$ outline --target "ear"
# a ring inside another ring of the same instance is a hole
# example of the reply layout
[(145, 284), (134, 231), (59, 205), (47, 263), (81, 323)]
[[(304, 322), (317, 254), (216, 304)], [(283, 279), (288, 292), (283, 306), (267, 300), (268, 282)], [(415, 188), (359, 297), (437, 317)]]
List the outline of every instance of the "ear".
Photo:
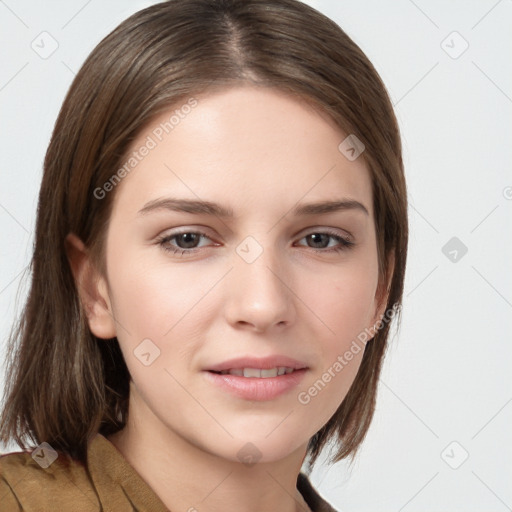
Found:
[(82, 305), (86, 313), (89, 327), (93, 334), (99, 338), (108, 339), (112, 338), (116, 336), (115, 322), (114, 318), (106, 280), (95, 268), (92, 262), (89, 252), (80, 238), (73, 233), (69, 233), (66, 238), (65, 242), (67, 255)]
[(395, 261), (395, 254), (393, 249), (389, 256), (387, 278), (385, 282), (381, 282), (377, 287), (374, 303), (375, 311), (370, 328), (371, 332), (376, 332), (386, 312), (386, 308), (388, 300)]

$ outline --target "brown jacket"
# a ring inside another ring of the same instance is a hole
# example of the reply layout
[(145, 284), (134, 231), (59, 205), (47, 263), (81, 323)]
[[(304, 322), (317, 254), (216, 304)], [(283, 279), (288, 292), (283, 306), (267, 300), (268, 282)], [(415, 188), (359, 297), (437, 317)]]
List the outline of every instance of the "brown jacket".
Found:
[[(83, 512), (101, 511), (106, 512), (169, 512), (160, 499), (111, 442), (99, 433), (89, 444), (86, 467), (66, 455), (59, 453), (57, 458), (46, 468), (41, 467), (30, 451), (15, 452), (0, 456), (0, 511), (5, 512), (58, 512), (62, 511)], [(313, 512), (336, 512), (314, 489), (305, 475), (300, 473), (297, 482), (297, 488)], [(41, 452), (34, 450), (35, 457)]]

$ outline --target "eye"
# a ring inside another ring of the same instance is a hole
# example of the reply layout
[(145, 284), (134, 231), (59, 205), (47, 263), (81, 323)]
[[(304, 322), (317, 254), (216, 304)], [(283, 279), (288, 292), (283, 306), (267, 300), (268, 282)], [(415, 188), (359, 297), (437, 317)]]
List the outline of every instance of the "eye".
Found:
[[(178, 253), (182, 256), (195, 253), (202, 248), (197, 244), (203, 239), (212, 240), (205, 233), (197, 231), (184, 231), (182, 232), (165, 235), (159, 238), (156, 242), (166, 251), (174, 254)], [(335, 232), (327, 230), (310, 233), (300, 240), (306, 239), (317, 246), (309, 247), (317, 252), (323, 253), (338, 252), (350, 249), (355, 245), (355, 243)], [(333, 247), (329, 247), (329, 238), (338, 243)], [(176, 245), (170, 242), (175, 241)]]
[[(157, 242), (165, 251), (173, 253), (179, 253), (183, 255), (187, 253), (194, 253), (198, 251), (197, 243), (203, 238), (211, 239), (204, 233), (195, 231), (187, 231), (183, 232), (166, 235), (158, 239)], [(176, 240), (178, 247), (170, 244), (171, 240)]]
[[(307, 239), (317, 246), (311, 248), (318, 252), (338, 252), (350, 249), (355, 245), (355, 243), (335, 232), (326, 230), (324, 231), (313, 232), (300, 239), (302, 240)], [(329, 239), (334, 239), (338, 244), (333, 247), (327, 248), (329, 245)]]

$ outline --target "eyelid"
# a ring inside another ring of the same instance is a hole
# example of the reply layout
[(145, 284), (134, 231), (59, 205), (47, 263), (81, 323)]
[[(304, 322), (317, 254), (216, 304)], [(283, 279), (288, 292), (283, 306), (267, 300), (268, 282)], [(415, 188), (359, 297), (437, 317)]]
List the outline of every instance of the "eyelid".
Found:
[[(301, 239), (313, 233), (323, 233), (343, 238), (346, 242), (355, 242), (353, 235), (347, 231), (339, 228), (333, 228), (322, 226), (314, 226), (306, 229), (300, 238)], [(172, 231), (168, 233), (162, 234), (157, 237), (160, 241), (166, 238), (171, 238), (178, 235), (188, 233), (195, 233), (212, 240), (215, 238), (207, 233), (208, 228), (198, 227), (184, 227), (182, 228), (175, 228), (179, 231)], [(305, 230), (300, 230), (295, 237), (296, 237)]]
[(325, 233), (334, 236), (340, 237), (349, 242), (355, 242), (353, 235), (347, 231), (339, 228), (333, 228), (320, 226), (316, 226), (311, 228), (306, 228), (309, 230), (301, 237), (304, 237), (314, 233)]
[(177, 236), (182, 234), (191, 233), (197, 234), (205, 237), (212, 240), (216, 237), (210, 233), (212, 230), (206, 227), (200, 226), (186, 226), (184, 227), (168, 228), (156, 236), (155, 239), (156, 241)]
[[(169, 240), (183, 234), (196, 234), (202, 237), (214, 242), (213, 237), (206, 233), (206, 230), (194, 228), (187, 228), (177, 231), (172, 231), (168, 233), (165, 233), (157, 237), (156, 241), (161, 242), (164, 240)], [(190, 251), (195, 249), (189, 249)]]

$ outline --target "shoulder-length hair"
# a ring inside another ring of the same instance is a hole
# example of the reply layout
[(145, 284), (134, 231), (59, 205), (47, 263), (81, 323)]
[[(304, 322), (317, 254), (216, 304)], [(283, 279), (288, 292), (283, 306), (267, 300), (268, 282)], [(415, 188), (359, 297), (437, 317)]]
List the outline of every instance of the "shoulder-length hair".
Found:
[[(98, 44), (76, 75), (60, 111), (45, 158), (37, 214), (34, 249), (30, 267), (32, 277), (28, 299), (9, 340), (3, 410), (0, 419), (0, 440), (5, 443), (12, 439), (26, 448), (25, 439), (43, 442), (85, 463), (87, 443), (98, 431), (106, 437), (123, 428), (127, 420), (130, 377), (116, 338), (105, 340), (95, 337), (90, 331), (66, 253), (65, 238), (72, 231), (86, 244), (100, 272), (104, 272), (104, 240), (115, 191), (105, 195), (97, 193), (120, 166), (131, 142), (151, 120), (186, 99), (209, 89), (249, 82), (282, 90), (302, 101), (308, 101), (330, 116), (345, 134), (354, 134), (365, 145), (363, 156), (371, 174), (379, 269), (379, 284), (387, 294), (386, 311), (401, 305), (408, 241), (407, 198), (398, 125), (384, 84), (364, 53), (335, 22), (298, 0), (168, 0), (140, 11), (128, 18)], [(373, 416), (379, 377), (391, 322), (382, 322), (374, 337), (366, 343), (360, 368), (350, 389), (333, 416), (309, 441), (308, 452), (311, 468), (326, 443), (334, 439), (336, 450), (333, 462), (355, 454), (367, 432)]]

